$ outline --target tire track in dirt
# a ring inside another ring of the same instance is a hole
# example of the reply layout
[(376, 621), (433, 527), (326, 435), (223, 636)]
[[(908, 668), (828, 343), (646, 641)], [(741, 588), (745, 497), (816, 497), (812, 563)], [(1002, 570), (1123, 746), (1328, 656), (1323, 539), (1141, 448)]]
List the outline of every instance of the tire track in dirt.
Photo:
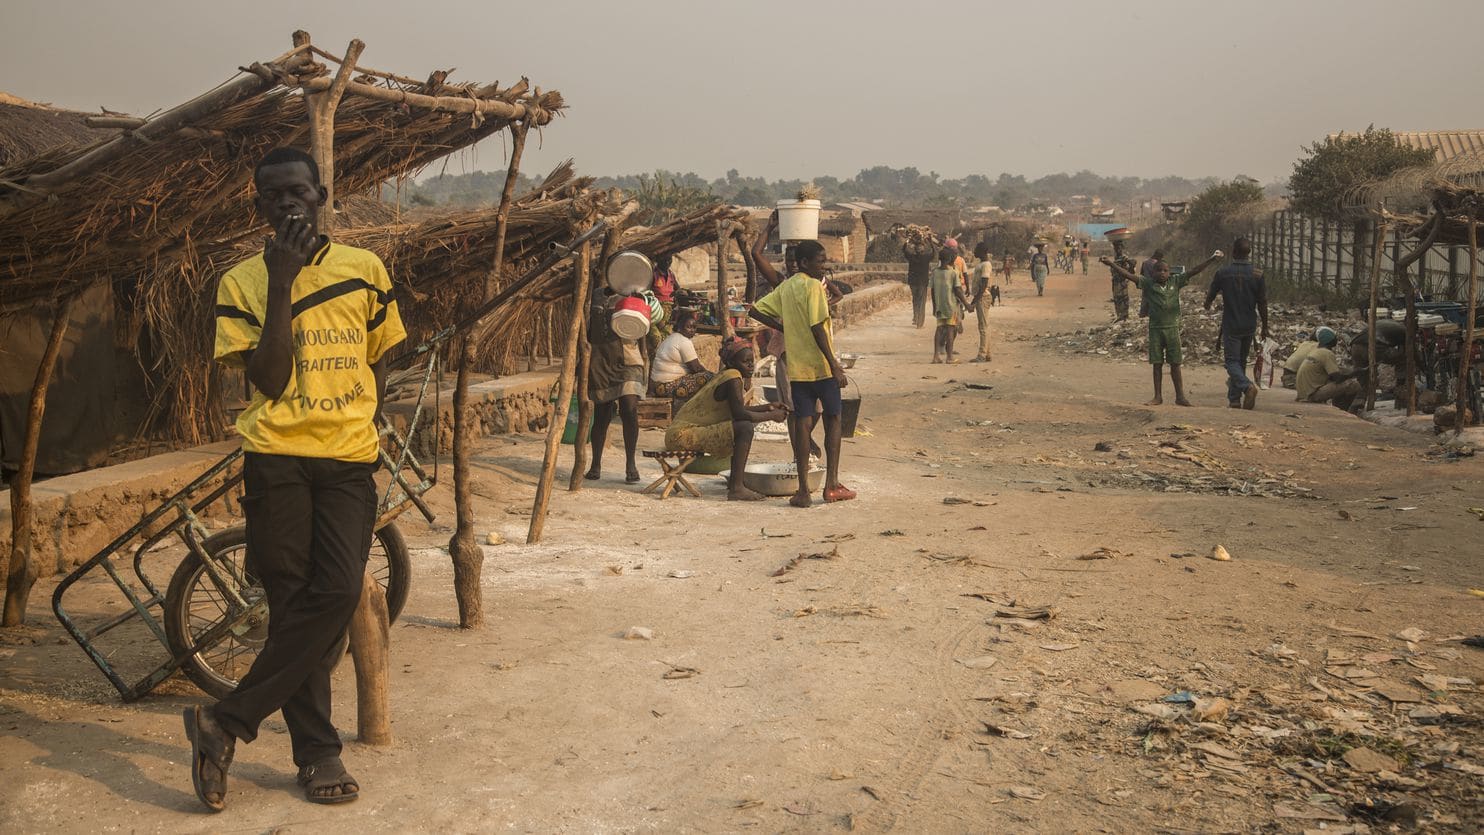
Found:
[[(940, 644), (932, 659), (931, 670), (932, 692), (924, 695), (923, 703), (932, 706), (909, 747), (900, 759), (896, 773), (888, 784), (877, 792), (877, 801), (862, 814), (852, 816), (852, 828), (870, 832), (887, 832), (892, 830), (900, 817), (910, 812), (916, 802), (915, 793), (943, 753), (943, 744), (960, 721), (972, 721), (972, 717), (961, 705), (948, 672), (966, 638), (980, 628), (982, 624), (972, 623), (958, 629), (948, 640)], [(939, 626), (949, 619), (940, 615), (933, 626)]]

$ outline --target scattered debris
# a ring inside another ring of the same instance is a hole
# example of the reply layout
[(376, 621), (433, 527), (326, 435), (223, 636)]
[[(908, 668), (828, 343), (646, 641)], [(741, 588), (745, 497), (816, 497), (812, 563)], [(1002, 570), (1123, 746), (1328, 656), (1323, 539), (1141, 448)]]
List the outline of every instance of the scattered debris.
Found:
[(1122, 557), (1127, 557), (1132, 555), (1107, 547), (1100, 547), (1091, 552), (1079, 556), (1075, 559), (1085, 561), (1111, 559)]
[(983, 655), (966, 659), (958, 659), (958, 663), (969, 669), (987, 669), (994, 666), (997, 661), (997, 657), (990, 655)]
[(1368, 747), (1361, 746), (1352, 748), (1345, 753), (1342, 758), (1351, 768), (1363, 773), (1392, 772), (1400, 772), (1401, 766), (1395, 759), (1375, 751)]
[(1013, 739), (1028, 739), (1032, 738), (1032, 734), (1021, 730), (987, 722), (983, 722), (986, 733), (996, 736)]
[(1159, 698), (1166, 694), (1166, 689), (1156, 683), (1140, 679), (1125, 679), (1112, 682), (1105, 689), (1117, 700), (1123, 702), (1151, 701)]
[(1301, 806), (1277, 801), (1274, 805), (1274, 817), (1307, 820), (1344, 822), (1349, 819), (1340, 808), (1332, 803), (1309, 803)]
[(880, 532), (879, 535), (885, 537), (898, 537), (905, 536), (905, 533), (899, 529), (889, 529)]
[(666, 576), (670, 578), (681, 579), (688, 579), (696, 576), (696, 571), (677, 569), (669, 572)]
[(841, 557), (837, 545), (829, 552), (801, 553), (770, 574), (770, 576), (777, 577), (794, 570), (803, 560), (835, 560)]
[(1056, 652), (1062, 652), (1071, 650), (1080, 647), (1081, 643), (1048, 643), (1046, 644), (1040, 644), (1039, 647), (1044, 650)]
[(1012, 605), (998, 607), (995, 613), (995, 618), (1012, 618), (1026, 620), (1048, 620), (1057, 616), (1061, 611), (1056, 607), (1024, 607)]
[(1416, 643), (1421, 641), (1426, 633), (1418, 627), (1410, 627), (1396, 633), (1395, 637), (1400, 640), (1410, 643)]
[(1233, 558), (1223, 546), (1219, 545), (1214, 546), (1210, 555), (1210, 559), (1217, 561), (1229, 561)]
[(1046, 794), (1045, 792), (1030, 786), (1012, 786), (1007, 790), (1012, 797), (1034, 801), (1039, 801), (1045, 798)]
[(662, 679), (669, 680), (687, 679), (698, 675), (702, 672), (697, 668), (676, 665), (669, 662), (665, 662), (668, 667), (667, 671), (662, 674)]
[(971, 505), (977, 507), (988, 507), (996, 505), (998, 502), (987, 502), (980, 500), (973, 500), (950, 496), (943, 499), (943, 504), (948, 505)]

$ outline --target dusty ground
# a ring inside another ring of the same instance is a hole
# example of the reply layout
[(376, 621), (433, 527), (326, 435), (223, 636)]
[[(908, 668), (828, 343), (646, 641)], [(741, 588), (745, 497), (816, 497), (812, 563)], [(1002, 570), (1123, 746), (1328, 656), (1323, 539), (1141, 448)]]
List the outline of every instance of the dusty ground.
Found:
[[(1484, 630), (1479, 519), (1467, 510), (1484, 504), (1479, 459), (1440, 462), (1427, 441), (1268, 392), (1253, 413), (1225, 409), (1220, 369), (1191, 367), (1192, 409), (1148, 408), (1147, 365), (1046, 352), (1034, 337), (1106, 320), (1106, 279), (1052, 276), (1047, 298), (1036, 299), (1022, 273), (995, 314), (995, 359), (991, 365), (929, 366), (929, 339), (899, 307), (841, 335), (842, 348), (867, 355), (857, 367), (869, 436), (846, 441), (844, 474), (860, 501), (798, 512), (779, 501), (743, 508), (722, 502), (720, 482), (704, 479), (704, 499), (653, 500), (611, 478), (576, 495), (558, 494), (543, 546), (490, 546), (484, 580), (489, 625), (478, 633), (457, 631), (443, 528), (407, 518), (417, 582), (393, 637), (395, 746), (346, 746), (364, 797), (345, 809), (302, 802), (279, 721), (238, 753), (227, 813), (206, 817), (192, 798), (178, 709), (200, 697), (180, 681), (139, 703), (124, 706), (38, 605), (37, 627), (6, 635), (0, 686), (0, 828), (6, 831), (838, 831), (1302, 831), (1383, 831), (1415, 822), (1429, 831), (1479, 831), (1484, 764), (1484, 653), (1457, 640)], [(523, 542), (539, 441), (526, 437), (490, 441), (478, 456), (481, 526)], [(341, 722), (354, 722), (349, 664), (337, 676)], [(759, 442), (756, 457), (783, 459), (783, 444)], [(833, 554), (773, 576), (798, 554)], [(631, 625), (652, 628), (652, 641), (619, 638)], [(1216, 544), (1231, 552), (1229, 563), (1206, 558)], [(1159, 702), (1185, 690), (1196, 703)]]

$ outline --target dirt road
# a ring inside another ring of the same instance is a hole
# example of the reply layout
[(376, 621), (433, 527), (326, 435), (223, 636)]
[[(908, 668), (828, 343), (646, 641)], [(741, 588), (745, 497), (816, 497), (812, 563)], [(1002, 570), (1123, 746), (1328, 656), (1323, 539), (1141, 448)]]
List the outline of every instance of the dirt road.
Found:
[[(930, 366), (930, 337), (899, 307), (841, 334), (842, 348), (865, 355), (856, 369), (869, 435), (845, 442), (844, 475), (861, 500), (799, 512), (779, 501), (744, 507), (723, 502), (720, 481), (704, 480), (704, 499), (652, 500), (612, 478), (555, 501), (544, 545), (487, 548), (485, 630), (457, 631), (445, 544), (452, 513), (440, 488), (441, 526), (409, 521), (417, 583), (393, 638), (394, 747), (346, 746), (364, 797), (346, 808), (311, 807), (299, 797), (281, 723), (274, 719), (256, 744), (239, 747), (227, 813), (205, 817), (191, 794), (178, 708), (199, 697), (179, 682), (139, 704), (123, 706), (53, 623), (6, 635), (0, 677), (0, 827), (7, 831), (839, 831), (1277, 831), (1419, 822), (1436, 831), (1478, 831), (1484, 824), (1480, 774), (1484, 774), (1484, 653), (1457, 640), (1484, 631), (1480, 535), (1484, 485), (1478, 460), (1438, 461), (1429, 442), (1268, 391), (1253, 412), (1227, 410), (1220, 369), (1192, 366), (1187, 375), (1197, 408), (1150, 407), (1147, 365), (1043, 352), (1035, 337), (1107, 320), (1106, 279), (1052, 276), (1045, 299), (1020, 275), (994, 313), (995, 359), (987, 365)], [(477, 458), (482, 527), (523, 542), (540, 440), (523, 437), (490, 440)], [(349, 664), (337, 673), (338, 716), (354, 723)], [(755, 457), (785, 459), (783, 443), (758, 442)], [(652, 640), (621, 639), (631, 625), (651, 628)], [(1221, 544), (1232, 561), (1207, 558)]]

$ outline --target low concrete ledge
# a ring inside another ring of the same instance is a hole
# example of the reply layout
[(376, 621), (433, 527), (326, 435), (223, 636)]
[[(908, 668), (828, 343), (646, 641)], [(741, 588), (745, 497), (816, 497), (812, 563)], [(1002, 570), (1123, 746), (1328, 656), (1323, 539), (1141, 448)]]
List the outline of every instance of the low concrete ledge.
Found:
[[(169, 496), (178, 491), (240, 445), (238, 440), (230, 440), (49, 479), (33, 485), (33, 553), (43, 574), (50, 569), (62, 573), (87, 560)], [(10, 490), (0, 491), (0, 549), (9, 552), (11, 540)]]

